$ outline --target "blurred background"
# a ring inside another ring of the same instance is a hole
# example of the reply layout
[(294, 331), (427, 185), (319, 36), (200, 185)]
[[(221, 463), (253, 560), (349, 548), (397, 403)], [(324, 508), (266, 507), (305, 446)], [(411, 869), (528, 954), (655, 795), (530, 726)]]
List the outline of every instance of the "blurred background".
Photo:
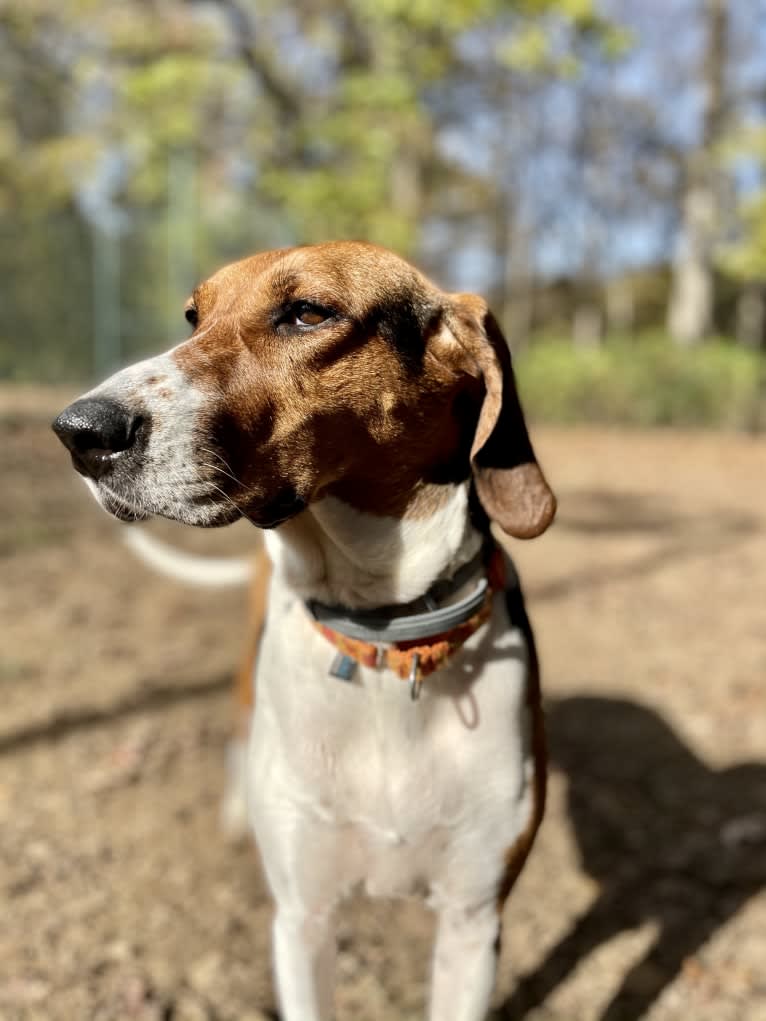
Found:
[(524, 349), (530, 408), (544, 417), (760, 427), (764, 390), (757, 354), (764, 344), (766, 259), (766, 7), (758, 0), (443, 0), (302, 0), (288, 5), (263, 1), (5, 0), (0, 15), (0, 269), (5, 293), (0, 342), (0, 379), (42, 381), (90, 379), (182, 335), (181, 304), (196, 281), (222, 262), (254, 250), (339, 237), (370, 238), (407, 255), (449, 288), (477, 290), (489, 297), (517, 349)]
[[(121, 546), (118, 529), (88, 500), (47, 423), (80, 389), (121, 365), (184, 339), (183, 302), (195, 283), (222, 263), (259, 249), (340, 237), (367, 238), (395, 248), (448, 288), (487, 295), (509, 338), (538, 452), (561, 500), (557, 526), (537, 544), (515, 544), (542, 650), (553, 766), (549, 815), (533, 858), (509, 904), (496, 1017), (559, 1021), (761, 1021), (766, 1015), (766, 646), (762, 634), (766, 595), (766, 4), (760, 0), (149, 0), (1, 0), (0, 5), (0, 738), (0, 897), (9, 923), (0, 930), (0, 1018), (191, 1020), (275, 1018), (269, 967), (269, 903), (251, 846), (225, 844), (217, 819), (230, 717), (228, 687), (246, 631), (245, 594), (191, 590), (150, 573)], [(420, 906), (353, 903), (341, 916), (339, 1020), (422, 1017), (432, 923)], [(180, 545), (198, 552), (249, 553), (258, 539), (243, 525), (212, 534), (151, 525)]]

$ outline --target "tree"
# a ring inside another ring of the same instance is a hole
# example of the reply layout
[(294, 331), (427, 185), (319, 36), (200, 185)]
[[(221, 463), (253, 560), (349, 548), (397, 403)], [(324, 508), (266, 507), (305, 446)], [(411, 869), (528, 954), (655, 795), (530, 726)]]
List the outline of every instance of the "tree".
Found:
[[(492, 75), (514, 80), (512, 102), (525, 93), (521, 82), (535, 79), (538, 90), (557, 74), (580, 35), (596, 38), (608, 28), (588, 0), (298, 0), (288, 12), (274, 0), (7, 0), (0, 12), (0, 56), (6, 73), (0, 91), (0, 227), (7, 241), (0, 266), (15, 282), (5, 311), (0, 363), (42, 367), (48, 358), (59, 373), (87, 371), (92, 318), (105, 360), (121, 345), (126, 358), (158, 343), (176, 317), (184, 278), (248, 249), (339, 236), (364, 236), (409, 253), (448, 279), (465, 230), (492, 220), (501, 202), (511, 209), (513, 173), (457, 157), (445, 142), (450, 132), (467, 146), (475, 123), (496, 118)], [(36, 303), (34, 277), (63, 281), (47, 303)], [(19, 351), (13, 338), (27, 334), (33, 321), (34, 343)], [(194, 240), (181, 207), (202, 224)], [(72, 251), (53, 266), (52, 248)], [(445, 239), (438, 249), (428, 243), (439, 231)], [(524, 132), (515, 132), (521, 160)], [(108, 295), (119, 290), (124, 310)], [(520, 236), (515, 224), (503, 241)]]
[(700, 144), (686, 155), (683, 171), (683, 188), (681, 206), (681, 241), (676, 254), (668, 313), (668, 329), (678, 344), (690, 345), (700, 342), (711, 329), (713, 322), (715, 248), (720, 236), (722, 174), (720, 162), (720, 149), (726, 129), (726, 76), (729, 28), (729, 0), (705, 0), (704, 12), (706, 40), (700, 75), (704, 96)]

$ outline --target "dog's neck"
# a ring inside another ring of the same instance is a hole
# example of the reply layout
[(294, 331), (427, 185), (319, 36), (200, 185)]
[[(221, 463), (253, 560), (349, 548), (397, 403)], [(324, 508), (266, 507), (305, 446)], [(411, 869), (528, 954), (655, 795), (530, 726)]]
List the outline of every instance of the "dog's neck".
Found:
[(300, 597), (353, 608), (372, 607), (409, 602), (423, 595), (436, 580), (449, 577), (476, 554), (481, 545), (482, 536), (471, 524), (468, 505), (468, 482), (447, 488), (440, 487), (439, 498), (432, 501), (412, 498), (412, 515), (399, 518), (362, 512), (334, 497), (324, 497), (294, 519), (266, 534), (267, 549), (274, 564), (275, 574)]

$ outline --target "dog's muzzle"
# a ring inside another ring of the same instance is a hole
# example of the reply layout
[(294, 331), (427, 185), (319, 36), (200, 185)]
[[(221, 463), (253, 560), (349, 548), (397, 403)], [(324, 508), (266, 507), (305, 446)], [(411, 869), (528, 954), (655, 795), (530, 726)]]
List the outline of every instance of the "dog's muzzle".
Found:
[(71, 455), (73, 466), (80, 474), (95, 481), (110, 473), (122, 461), (140, 454), (146, 446), (149, 430), (149, 422), (145, 416), (135, 414), (116, 401), (104, 398), (86, 397), (71, 404), (52, 422), (52, 428)]

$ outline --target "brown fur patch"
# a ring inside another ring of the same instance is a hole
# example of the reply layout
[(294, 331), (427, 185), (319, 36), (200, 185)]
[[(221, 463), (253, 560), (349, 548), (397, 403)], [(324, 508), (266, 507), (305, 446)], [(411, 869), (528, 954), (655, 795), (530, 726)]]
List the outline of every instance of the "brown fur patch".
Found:
[(425, 485), (415, 491), (403, 512), (402, 518), (413, 520), (426, 520), (431, 517), (444, 507), (450, 496), (450, 490), (448, 486), (430, 485)]
[[(199, 320), (194, 334), (172, 356), (190, 382), (213, 397), (199, 429), (205, 445), (219, 453), (223, 461), (213, 480), (254, 523), (266, 527), (286, 519), (323, 495), (334, 495), (359, 510), (381, 515), (422, 517), (441, 505), (449, 488), (470, 474), (470, 450), (485, 392), (480, 370), (447, 326), (457, 299), (440, 291), (408, 263), (383, 249), (366, 243), (336, 242), (263, 253), (223, 268), (193, 292)], [(294, 311), (302, 302), (328, 311), (325, 320), (309, 329), (298, 325)]]
[(456, 295), (452, 322), (455, 335), (481, 373), (485, 387), (485, 394), (470, 454), (477, 494), (488, 515), (508, 534), (518, 538), (532, 538), (542, 533), (550, 524), (556, 512), (556, 500), (534, 456), (516, 389), (509, 349), (496, 321), (483, 300), (474, 295)]

